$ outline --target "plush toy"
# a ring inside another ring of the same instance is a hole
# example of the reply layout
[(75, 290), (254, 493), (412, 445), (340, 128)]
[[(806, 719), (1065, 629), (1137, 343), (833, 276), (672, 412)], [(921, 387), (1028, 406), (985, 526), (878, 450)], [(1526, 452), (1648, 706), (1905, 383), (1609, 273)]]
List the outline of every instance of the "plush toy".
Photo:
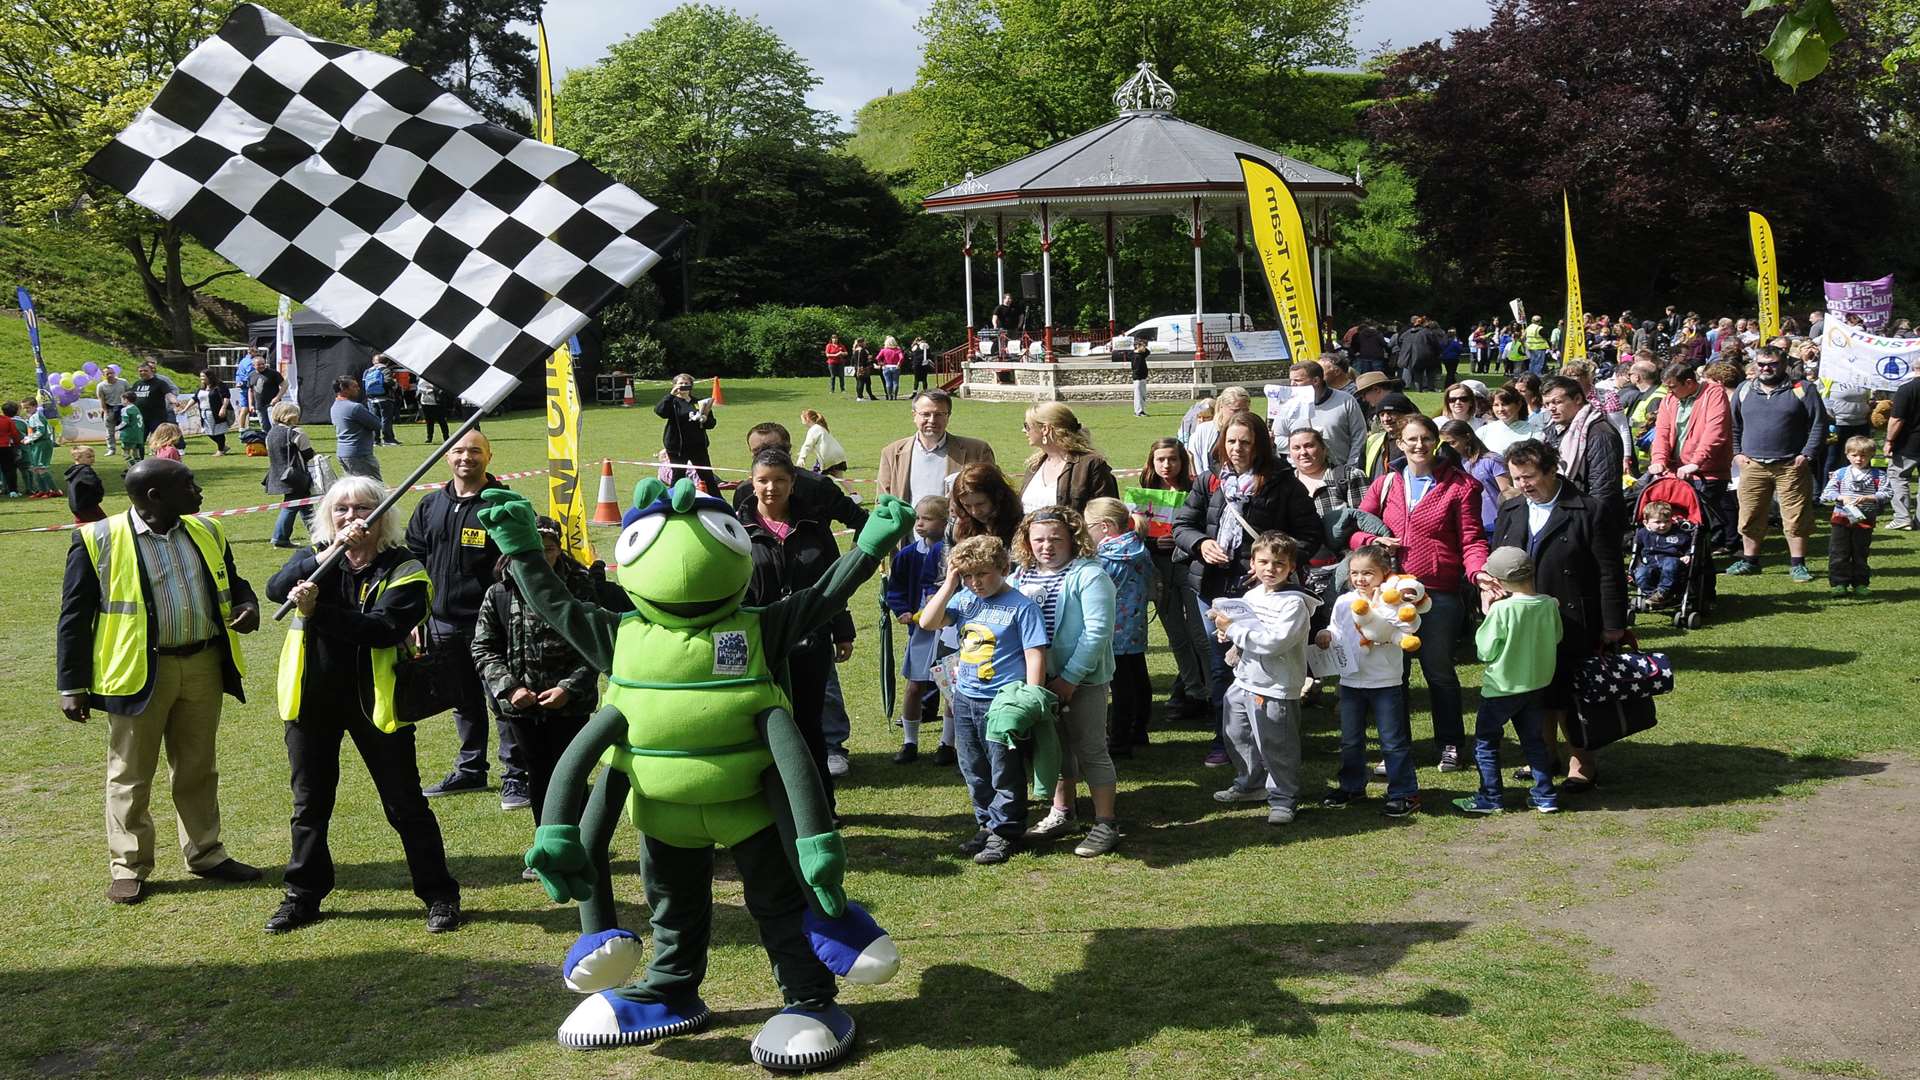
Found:
[[(855, 1022), (835, 1002), (837, 974), (857, 983), (883, 983), (898, 970), (898, 955), (890, 939), (843, 890), (844, 850), (811, 756), (790, 714), (783, 663), (794, 644), (827, 624), (913, 525), (912, 510), (897, 499), (882, 498), (851, 550), (816, 584), (759, 609), (741, 606), (751, 573), (750, 540), (729, 507), (682, 479), (671, 488), (651, 478), (641, 482), (615, 549), (616, 579), (636, 607), (624, 617), (575, 599), (544, 561), (532, 504), (505, 489), (487, 492), (480, 520), (510, 562), (510, 571), (530, 606), (611, 681), (605, 701), (559, 762), (527, 862), (552, 900), (580, 902), (582, 933), (561, 969), (567, 988), (590, 994), (559, 1027), (559, 1042), (576, 1049), (636, 1044), (700, 1030), (712, 1016), (698, 994), (711, 941), (713, 846), (729, 846), (786, 1006), (752, 1040), (752, 1058), (765, 1068), (796, 1071), (836, 1064), (852, 1049)], [(623, 808), (643, 835), (643, 863), (654, 956), (640, 981), (625, 985), (643, 953), (638, 938), (616, 925), (607, 845)], [(600, 762), (609, 766), (588, 793), (588, 777)]]
[(1383, 581), (1373, 601), (1357, 597), (1351, 605), (1361, 647), (1370, 648), (1379, 645), (1396, 645), (1407, 653), (1418, 651), (1421, 643), (1417, 634), (1421, 621), (1420, 616), (1431, 609), (1432, 603), (1423, 584), (1416, 578), (1406, 575), (1392, 575)]

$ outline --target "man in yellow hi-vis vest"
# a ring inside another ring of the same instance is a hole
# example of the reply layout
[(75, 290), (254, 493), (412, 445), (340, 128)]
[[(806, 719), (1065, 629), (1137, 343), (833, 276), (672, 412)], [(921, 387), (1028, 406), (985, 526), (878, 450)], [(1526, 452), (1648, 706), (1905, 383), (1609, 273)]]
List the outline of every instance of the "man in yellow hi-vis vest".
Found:
[(233, 882), (257, 880), (261, 871), (230, 857), (221, 843), (215, 744), (224, 693), (243, 701), (243, 661), (236, 636), (256, 629), (260, 615), (254, 590), (238, 573), (224, 531), (216, 520), (193, 517), (201, 505), (201, 491), (188, 468), (175, 460), (149, 459), (130, 468), (125, 484), (133, 509), (78, 529), (68, 554), (57, 635), (57, 672), (61, 711), (72, 721), (85, 722), (95, 707), (108, 715), (106, 811), (111, 880), (106, 897), (115, 904), (139, 903), (154, 863), (154, 827), (148, 803), (163, 743), (167, 753), (182, 850), (191, 873), (204, 878)]

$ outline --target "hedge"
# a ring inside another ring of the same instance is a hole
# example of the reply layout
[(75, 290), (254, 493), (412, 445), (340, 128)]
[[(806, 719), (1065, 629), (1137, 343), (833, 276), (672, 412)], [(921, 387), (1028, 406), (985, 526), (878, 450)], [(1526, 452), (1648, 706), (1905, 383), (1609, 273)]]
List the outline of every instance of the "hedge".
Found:
[(760, 306), (749, 309), (693, 313), (664, 320), (654, 325), (653, 339), (609, 341), (609, 363), (631, 368), (636, 375), (655, 378), (684, 369), (703, 376), (816, 376), (823, 373), (823, 349), (830, 334), (839, 333), (842, 344), (850, 346), (856, 337), (865, 337), (876, 351), (886, 336), (895, 336), (903, 351), (916, 336), (925, 337), (937, 352), (958, 344), (959, 318), (936, 316), (908, 320), (881, 308)]

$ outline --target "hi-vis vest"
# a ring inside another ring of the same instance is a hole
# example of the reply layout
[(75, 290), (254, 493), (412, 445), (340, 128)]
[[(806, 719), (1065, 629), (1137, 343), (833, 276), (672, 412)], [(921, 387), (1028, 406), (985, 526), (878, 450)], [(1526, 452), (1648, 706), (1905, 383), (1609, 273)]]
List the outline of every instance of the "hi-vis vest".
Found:
[[(93, 638), (91, 694), (103, 697), (128, 697), (139, 693), (149, 681), (149, 643), (147, 639), (147, 602), (142, 589), (135, 537), (129, 511), (83, 527), (82, 539), (99, 580), (101, 597)], [(189, 516), (179, 520), (201, 555), (215, 588), (219, 622), (226, 635), (235, 670), (244, 677), (244, 660), (237, 634), (227, 626), (231, 622), (232, 595), (227, 566), (228, 541), (216, 520)]]
[[(295, 613), (283, 646), (278, 673), (277, 695), (280, 713), (284, 721), (297, 722), (299, 718), (306, 659), (306, 641), (305, 618)], [(381, 731), (392, 734), (402, 726), (395, 709), (395, 669), (401, 646), (369, 648), (375, 700), (370, 721)], [(397, 564), (373, 586), (370, 594), (365, 597), (362, 607), (375, 603), (387, 589), (417, 582), (426, 584), (431, 598), (431, 582), (424, 567), (418, 560), (408, 559)]]

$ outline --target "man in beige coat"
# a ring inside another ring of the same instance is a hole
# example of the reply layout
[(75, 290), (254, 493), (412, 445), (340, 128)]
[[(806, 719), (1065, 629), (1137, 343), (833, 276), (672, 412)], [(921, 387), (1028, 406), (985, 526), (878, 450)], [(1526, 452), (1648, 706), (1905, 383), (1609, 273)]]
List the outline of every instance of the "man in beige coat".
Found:
[(966, 466), (977, 463), (996, 464), (992, 448), (986, 441), (952, 434), (948, 431), (953, 399), (947, 392), (935, 389), (915, 395), (913, 413), (916, 433), (885, 446), (880, 457), (877, 480), (880, 495), (892, 495), (912, 505), (928, 495), (946, 495), (949, 478)]

